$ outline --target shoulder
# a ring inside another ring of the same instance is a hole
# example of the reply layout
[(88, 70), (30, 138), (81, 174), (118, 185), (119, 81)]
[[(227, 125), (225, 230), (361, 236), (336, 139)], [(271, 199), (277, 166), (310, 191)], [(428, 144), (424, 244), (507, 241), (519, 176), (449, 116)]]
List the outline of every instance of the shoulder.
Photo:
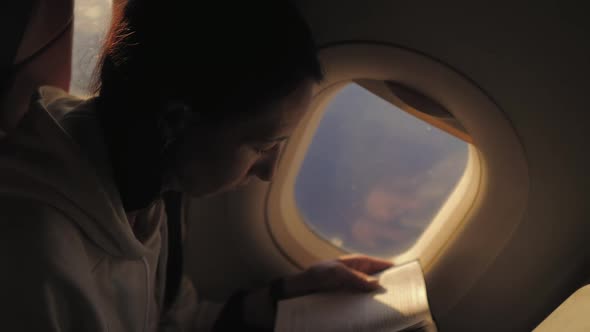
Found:
[(104, 323), (99, 316), (95, 279), (92, 270), (92, 262), (88, 257), (82, 235), (63, 213), (45, 204), (28, 199), (0, 196), (0, 210), (2, 214), (1, 224), (3, 229), (0, 233), (0, 251), (3, 267), (0, 277), (0, 292), (5, 304), (3, 308), (3, 326), (8, 326), (10, 330), (40, 331), (45, 330), (65, 330), (104, 331)]
[(2, 229), (0, 233), (0, 251), (5, 262), (9, 261), (17, 266), (28, 265), (30, 270), (38, 270), (42, 273), (58, 269), (90, 269), (94, 262), (100, 259), (95, 253), (91, 254), (90, 244), (75, 223), (59, 210), (41, 202), (25, 198), (0, 196), (0, 210), (3, 216), (0, 222)]
[(42, 106), (58, 121), (64, 116), (85, 102), (87, 99), (68, 94), (67, 92), (59, 88), (52, 86), (41, 86), (37, 91), (38, 98)]

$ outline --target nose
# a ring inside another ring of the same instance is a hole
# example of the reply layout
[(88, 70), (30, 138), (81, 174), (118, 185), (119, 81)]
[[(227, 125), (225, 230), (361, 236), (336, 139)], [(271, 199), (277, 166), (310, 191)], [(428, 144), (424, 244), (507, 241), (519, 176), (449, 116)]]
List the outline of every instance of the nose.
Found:
[(274, 176), (276, 169), (278, 161), (279, 153), (279, 149), (275, 149), (266, 156), (260, 159), (254, 164), (252, 168), (251, 173), (263, 181), (270, 181)]

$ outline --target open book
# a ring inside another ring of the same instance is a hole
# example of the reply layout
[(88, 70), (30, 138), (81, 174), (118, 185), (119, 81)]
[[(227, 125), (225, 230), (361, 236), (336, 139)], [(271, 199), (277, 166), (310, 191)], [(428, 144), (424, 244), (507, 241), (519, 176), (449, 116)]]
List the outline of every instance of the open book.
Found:
[(428, 303), (424, 278), (420, 264), (416, 261), (391, 268), (381, 273), (378, 277), (383, 289), (370, 293), (321, 293), (280, 301), (278, 305), (278, 309), (275, 332), (354, 332), (369, 331), (373, 332), (418, 331), (436, 332), (437, 328), (431, 315)]

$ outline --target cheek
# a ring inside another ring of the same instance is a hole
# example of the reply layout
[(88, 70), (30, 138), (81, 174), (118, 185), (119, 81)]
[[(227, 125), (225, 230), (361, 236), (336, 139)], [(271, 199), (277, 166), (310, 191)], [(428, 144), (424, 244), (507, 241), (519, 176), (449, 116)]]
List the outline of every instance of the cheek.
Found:
[(180, 164), (179, 180), (182, 181), (184, 186), (190, 187), (190, 191), (204, 193), (212, 193), (229, 188), (242, 182), (257, 159), (257, 155), (245, 146), (234, 146), (228, 145), (224, 146), (216, 145), (209, 148), (204, 148), (197, 152)]
[(227, 183), (240, 182), (243, 178), (247, 176), (249, 171), (257, 160), (257, 155), (243, 146), (242, 148), (238, 148), (218, 159), (216, 167), (219, 172), (223, 182)]

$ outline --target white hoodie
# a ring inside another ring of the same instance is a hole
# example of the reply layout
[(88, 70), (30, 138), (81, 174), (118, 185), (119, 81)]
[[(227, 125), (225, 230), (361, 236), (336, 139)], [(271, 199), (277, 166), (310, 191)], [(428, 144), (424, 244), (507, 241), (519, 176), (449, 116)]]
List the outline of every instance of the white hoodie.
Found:
[(160, 317), (166, 274), (167, 244), (167, 228), (163, 202), (157, 202), (138, 215), (138, 221), (149, 226), (140, 242), (131, 229), (112, 178), (104, 143), (93, 108), (93, 101), (75, 98), (56, 88), (43, 87), (15, 131), (0, 140), (0, 250), (4, 267), (0, 274), (0, 295), (3, 303), (0, 309), (0, 326), (2, 331), (185, 331), (208, 330), (218, 315), (221, 305), (202, 303), (197, 304), (196, 295), (188, 279), (184, 278), (178, 301), (164, 317)]

